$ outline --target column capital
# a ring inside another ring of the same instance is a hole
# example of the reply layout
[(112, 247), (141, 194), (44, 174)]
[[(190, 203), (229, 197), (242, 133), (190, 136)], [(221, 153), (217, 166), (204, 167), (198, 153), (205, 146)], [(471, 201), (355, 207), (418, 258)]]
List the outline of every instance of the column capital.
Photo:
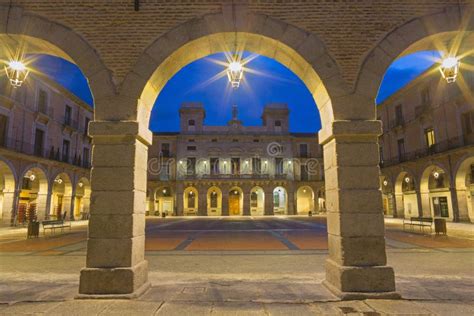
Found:
[(89, 134), (93, 139), (94, 143), (101, 142), (106, 139), (106, 143), (122, 143), (126, 139), (132, 137), (147, 145), (151, 145), (152, 141), (152, 132), (146, 128), (142, 127), (145, 125), (135, 121), (91, 121), (89, 127)]
[(350, 142), (367, 141), (365, 140), (375, 138), (382, 134), (382, 125), (381, 121), (375, 120), (336, 120), (331, 123), (330, 129), (326, 130), (322, 130), (319, 135), (319, 141), (321, 145), (323, 145), (334, 139), (342, 140)]

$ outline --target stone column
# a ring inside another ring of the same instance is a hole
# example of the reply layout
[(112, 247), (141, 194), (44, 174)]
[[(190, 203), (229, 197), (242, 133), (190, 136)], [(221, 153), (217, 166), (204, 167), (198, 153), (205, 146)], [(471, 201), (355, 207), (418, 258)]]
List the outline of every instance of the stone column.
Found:
[(264, 215), (274, 215), (273, 204), (273, 190), (270, 188), (266, 188), (268, 189), (265, 189), (264, 209)]
[(250, 208), (250, 192), (251, 188), (247, 186), (243, 186), (245, 187), (242, 187), (243, 193), (243, 215), (245, 216), (249, 216), (251, 215)]
[(201, 216), (207, 216), (207, 190), (204, 188), (199, 188), (198, 195), (198, 215)]
[(453, 220), (454, 222), (465, 221), (469, 221), (469, 218), (467, 213), (461, 213), (459, 209), (458, 198), (456, 188), (452, 186), (450, 186), (449, 191), (450, 191), (451, 199), (453, 214)]
[(295, 203), (295, 194), (293, 189), (291, 187), (291, 189), (287, 191), (288, 199), (287, 214), (290, 215), (294, 215), (296, 214)]
[(4, 224), (10, 224), (12, 221), (13, 215), (13, 211), (14, 203), (17, 198), (15, 195), (17, 191), (15, 190), (16, 191), (8, 192), (3, 192), (3, 200), (2, 211), (3, 209), (1, 221)]
[(403, 197), (403, 193), (396, 193), (394, 194), (395, 200), (395, 204), (397, 216), (400, 218), (405, 218), (404, 205)]
[(229, 193), (227, 190), (222, 192), (222, 216), (229, 216)]
[(359, 299), (371, 297), (379, 297), (396, 298), (400, 297), (395, 291), (394, 269), (386, 265), (384, 230), (384, 219), (382, 207), (382, 197), (379, 188), (379, 151), (377, 141), (378, 137), (381, 133), (381, 123), (377, 121), (335, 121), (332, 125), (332, 135), (323, 135), (321, 142), (324, 146), (324, 156), (326, 200), (328, 233), (329, 257), (326, 262), (326, 279), (324, 283), (331, 291), (343, 299)]
[(182, 184), (180, 183), (178, 183), (176, 189), (176, 216), (183, 216), (184, 212), (184, 199), (183, 195), (184, 189)]
[(395, 195), (392, 191), (389, 196), (393, 206), (392, 212), (393, 210), (393, 216), (394, 218), (398, 218), (399, 217), (397, 208), (397, 204), (396, 200)]
[(52, 193), (52, 189), (48, 187), (48, 192), (46, 193), (38, 193), (36, 201), (37, 205), (37, 217), (38, 221), (44, 220), (44, 219), (48, 218), (51, 214), (51, 207)]
[(137, 122), (131, 121), (94, 121), (89, 124), (89, 133), (93, 139), (91, 182), (92, 193), (87, 246), (86, 268), (81, 269), (79, 297), (93, 297), (97, 296), (111, 298), (133, 298), (143, 293), (149, 286), (147, 269), (148, 263), (144, 260), (147, 163), (147, 146), (151, 143), (152, 137), (151, 132), (140, 130)]
[[(425, 216), (429, 217), (430, 215), (429, 213), (425, 215), (426, 209), (425, 212), (423, 208), (422, 195), (419, 189), (415, 191), (416, 195), (418, 212), (418, 216), (423, 217), (421, 216)], [(428, 212), (430, 211), (429, 204), (429, 202), (427, 206)], [(429, 196), (428, 198), (428, 203), (429, 201)]]

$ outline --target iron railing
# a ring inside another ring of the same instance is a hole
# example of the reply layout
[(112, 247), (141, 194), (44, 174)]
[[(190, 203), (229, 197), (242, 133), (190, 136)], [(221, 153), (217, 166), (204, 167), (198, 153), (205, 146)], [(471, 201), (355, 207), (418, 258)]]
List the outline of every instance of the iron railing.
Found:
[(451, 150), (459, 148), (466, 146), (474, 145), (474, 137), (471, 135), (463, 135), (458, 137), (454, 137), (441, 142), (435, 144), (427, 148), (417, 150), (405, 153), (392, 159), (380, 161), (380, 167), (386, 167), (397, 164), (402, 162), (409, 161), (421, 158)]

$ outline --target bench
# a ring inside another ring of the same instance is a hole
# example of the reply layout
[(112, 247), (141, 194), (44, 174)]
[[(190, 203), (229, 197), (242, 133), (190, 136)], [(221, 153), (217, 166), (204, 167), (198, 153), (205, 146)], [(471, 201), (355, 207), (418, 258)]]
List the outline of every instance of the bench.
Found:
[(430, 233), (432, 233), (433, 218), (431, 217), (410, 217), (410, 219), (409, 220), (405, 219), (403, 221), (403, 229), (404, 231), (406, 226), (410, 226), (411, 230), (413, 230), (414, 226), (418, 226), (420, 227), (420, 231), (424, 233), (424, 227), (429, 227), (430, 229)]
[(43, 229), (43, 233), (45, 237), (46, 235), (46, 230), (51, 230), (51, 234), (54, 234), (56, 230), (60, 228), (62, 233), (64, 230), (64, 228), (69, 227), (70, 231), (71, 229), (71, 223), (69, 222), (67, 223), (63, 220), (44, 220), (46, 221), (42, 221)]

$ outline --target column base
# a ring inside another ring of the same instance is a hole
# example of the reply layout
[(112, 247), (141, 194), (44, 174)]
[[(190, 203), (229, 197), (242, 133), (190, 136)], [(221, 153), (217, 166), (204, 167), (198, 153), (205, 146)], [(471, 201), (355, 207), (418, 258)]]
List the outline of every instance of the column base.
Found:
[(339, 297), (343, 300), (380, 299), (401, 299), (400, 293), (395, 292), (395, 283), (394, 272), (392, 268), (388, 266), (369, 266), (365, 267), (351, 266), (341, 266), (329, 258), (326, 262), (326, 279), (323, 283), (333, 294)]
[(131, 299), (139, 297), (149, 289), (150, 283), (148, 280), (148, 262), (145, 260), (132, 267), (106, 268), (85, 268), (81, 270), (79, 291), (79, 295), (76, 296), (77, 299), (97, 299), (101, 298), (108, 299)]

